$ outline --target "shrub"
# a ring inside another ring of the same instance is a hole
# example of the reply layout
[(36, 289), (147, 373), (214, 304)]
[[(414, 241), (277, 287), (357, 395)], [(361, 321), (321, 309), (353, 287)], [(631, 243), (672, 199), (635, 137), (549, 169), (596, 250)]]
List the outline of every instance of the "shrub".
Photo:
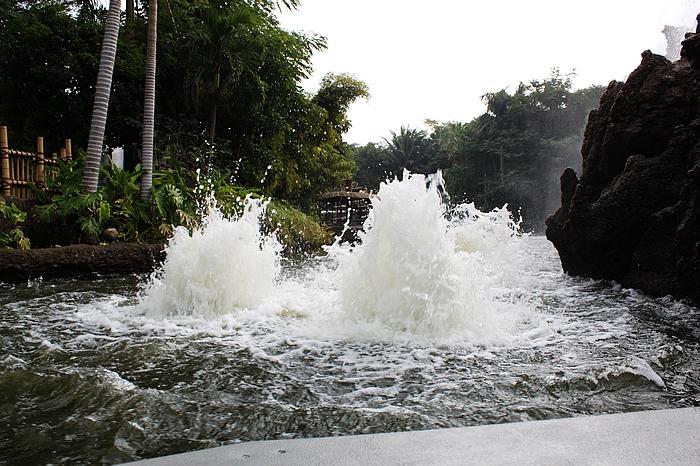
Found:
[(11, 224), (13, 228), (8, 232), (0, 231), (0, 247), (5, 248), (10, 248), (27, 250), (31, 248), (30, 240), (24, 236), (24, 232), (19, 224), (26, 220), (26, 212), (21, 211), (13, 202), (9, 207), (4, 200), (0, 200), (0, 212), (4, 218), (10, 220)]

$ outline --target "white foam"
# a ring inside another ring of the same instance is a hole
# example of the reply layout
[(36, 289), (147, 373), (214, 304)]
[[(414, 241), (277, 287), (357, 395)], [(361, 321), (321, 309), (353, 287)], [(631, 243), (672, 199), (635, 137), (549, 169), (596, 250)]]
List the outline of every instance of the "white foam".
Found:
[[(496, 335), (507, 327), (512, 316), (502, 312), (504, 308), (492, 299), (492, 287), (500, 283), (497, 271), (513, 266), (499, 250), (505, 243), (499, 240), (512, 238), (514, 232), (508, 223), (508, 216), (500, 223), (492, 217), (472, 215), (449, 223), (440, 192), (441, 180), (439, 176), (427, 177), (405, 173), (403, 180), (382, 184), (377, 197), (372, 202), (373, 207), (361, 245), (346, 254), (339, 245), (329, 250), (338, 262), (337, 278), (340, 309), (354, 322), (376, 322), (393, 331), (432, 336), (459, 334), (471, 339)], [(493, 262), (494, 256), (502, 260), (498, 265)], [(493, 231), (501, 233), (501, 237), (493, 237)]]
[(658, 386), (662, 388), (666, 388), (666, 385), (662, 378), (653, 370), (647, 361), (636, 356), (629, 356), (625, 369), (632, 373), (645, 377)]
[[(429, 176), (407, 174), (402, 179), (382, 184), (358, 246), (337, 243), (327, 249), (327, 259), (309, 262), (297, 273), (280, 280), (280, 247), (273, 235), (265, 236), (260, 232), (259, 221), (266, 203), (247, 199), (243, 216), (227, 220), (217, 209), (211, 209), (202, 229), (189, 234), (180, 227), (167, 248), (167, 259), (161, 272), (154, 275), (144, 288), (141, 307), (151, 319), (205, 319), (220, 329), (251, 328), (251, 322), (257, 322), (295, 336), (352, 340), (383, 340), (400, 341), (416, 337), (452, 339), (472, 342), (500, 340), (534, 317), (530, 306), (522, 303), (523, 287), (529, 286), (522, 272), (527, 254), (524, 247), (525, 238), (517, 234), (517, 226), (505, 207), (489, 213), (481, 213), (472, 205), (463, 205), (448, 213), (444, 201), (440, 174)], [(168, 323), (144, 323), (142, 331), (165, 329)], [(218, 322), (224, 315), (228, 322)]]
[(145, 291), (144, 308), (152, 315), (170, 316), (175, 315), (198, 315), (212, 317), (246, 308), (256, 308), (272, 295), (274, 282), (279, 272), (279, 256), (280, 246), (273, 236), (263, 236), (259, 227), (259, 218), (267, 207), (264, 202), (248, 198), (242, 215), (234, 219), (226, 219), (216, 207), (211, 209), (202, 228), (189, 234), (185, 228), (178, 227), (167, 248), (167, 257), (162, 272), (154, 276)]

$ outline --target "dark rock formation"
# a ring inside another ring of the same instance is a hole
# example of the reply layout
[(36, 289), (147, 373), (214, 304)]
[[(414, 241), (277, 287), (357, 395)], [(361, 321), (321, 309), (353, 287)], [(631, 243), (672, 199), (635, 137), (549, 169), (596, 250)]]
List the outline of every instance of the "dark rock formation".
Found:
[(656, 296), (671, 294), (677, 297), (687, 297), (700, 304), (700, 70), (700, 34), (686, 38), (681, 59), (673, 63), (648, 51), (642, 53), (642, 62), (625, 83), (612, 81), (601, 98), (600, 107), (590, 113), (582, 147), (583, 169), (580, 179), (568, 168), (561, 177), (562, 207), (546, 220), (547, 236), (559, 252), (564, 272), (574, 275), (613, 280)]
[(27, 250), (0, 249), (0, 282), (11, 283), (19, 283), (38, 278), (50, 279), (59, 278), (93, 278), (97, 276), (122, 275), (137, 273), (148, 273), (165, 259), (164, 245), (126, 244), (121, 243), (107, 246), (74, 245), (65, 247)]

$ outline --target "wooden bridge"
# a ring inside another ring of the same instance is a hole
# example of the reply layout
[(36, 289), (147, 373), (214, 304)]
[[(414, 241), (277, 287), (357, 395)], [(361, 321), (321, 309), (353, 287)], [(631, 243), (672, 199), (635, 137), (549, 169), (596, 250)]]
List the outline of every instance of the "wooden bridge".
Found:
[(368, 217), (371, 207), (371, 200), (375, 195), (359, 189), (353, 189), (349, 181), (344, 189), (332, 191), (322, 194), (317, 197), (319, 208), (321, 222), (331, 229), (337, 236), (342, 235), (341, 241), (353, 242), (358, 239), (357, 232), (362, 230), (364, 222)]

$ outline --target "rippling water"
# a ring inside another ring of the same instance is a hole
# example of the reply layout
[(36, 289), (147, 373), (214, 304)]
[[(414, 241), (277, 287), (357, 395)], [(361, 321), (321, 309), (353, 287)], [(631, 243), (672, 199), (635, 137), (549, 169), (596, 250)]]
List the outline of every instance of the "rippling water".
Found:
[[(86, 282), (62, 281), (0, 286), (0, 462), (7, 464), (93, 464), (118, 463), (242, 441), (416, 430), (700, 405), (700, 317), (697, 309), (669, 299), (653, 299), (610, 283), (567, 277), (561, 273), (556, 251), (544, 238), (514, 235), (503, 213), (486, 216), (467, 211), (445, 221), (433, 191), (401, 183), (396, 197), (383, 186), (371, 228), (361, 247), (334, 246), (327, 256), (289, 263), (279, 257), (279, 248), (239, 221), (212, 220), (213, 229), (198, 239), (183, 237), (171, 245), (165, 271), (154, 277), (133, 277)], [(422, 217), (405, 226), (383, 220), (383, 208)], [(206, 272), (213, 268), (235, 277), (235, 270), (262, 270), (251, 283), (241, 276), (231, 282)], [(230, 241), (258, 244), (247, 258), (220, 259), (237, 246)], [(245, 291), (261, 280), (262, 293)], [(229, 292), (243, 282), (242, 290)]]

